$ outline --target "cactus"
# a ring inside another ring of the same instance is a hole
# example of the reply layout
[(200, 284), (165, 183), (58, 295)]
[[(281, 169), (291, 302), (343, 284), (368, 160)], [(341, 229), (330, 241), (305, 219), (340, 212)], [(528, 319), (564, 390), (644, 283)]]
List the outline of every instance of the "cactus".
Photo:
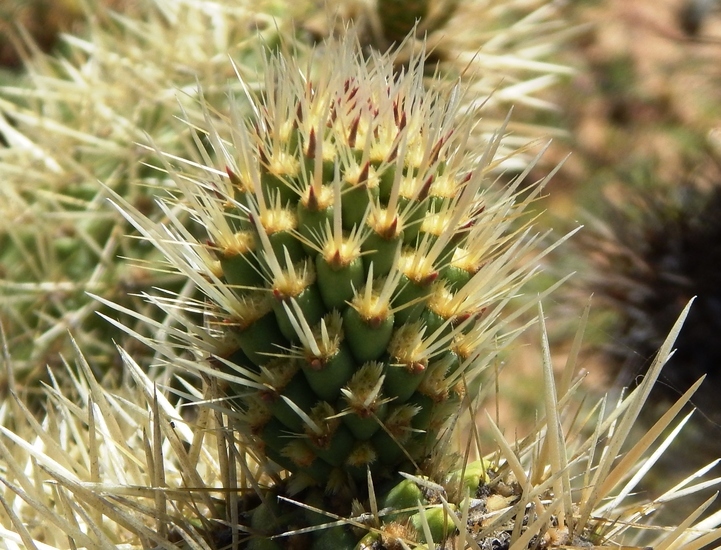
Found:
[(293, 487), (318, 486), (332, 493), (355, 494), (358, 483), (364, 484), (368, 468), (376, 480), (390, 479), (400, 467), (416, 472), (431, 455), (446, 424), (481, 370), (491, 362), (503, 324), (499, 312), (529, 277), (529, 268), (513, 264), (518, 255), (530, 253), (534, 238), (528, 238), (522, 210), (535, 194), (515, 201), (524, 173), (503, 189), (489, 186), (503, 127), (478, 160), (470, 161), (463, 147), (465, 122), (458, 116), (456, 95), (425, 90), (421, 58), (407, 75), (395, 79), (392, 65), (379, 56), (372, 65), (363, 61), (354, 47), (345, 46), (310, 76), (281, 56), (268, 62), (263, 98), (250, 97), (259, 118), (245, 125), (234, 116), (224, 136), (221, 121), (208, 127), (208, 138), (221, 165), (209, 167), (206, 176), (190, 176), (167, 167), (182, 195), (178, 206), (192, 209), (193, 218), (208, 232), (206, 244), (193, 238), (173, 214), (174, 205), (162, 206), (172, 221), (168, 227), (153, 225), (118, 195), (114, 199), (129, 220), (187, 276), (192, 277), (211, 304), (204, 310), (208, 332), (217, 344), (209, 349), (218, 377), (226, 381), (229, 404), (238, 418), (238, 428), (257, 451), (293, 473)]
[[(546, 412), (528, 438), (511, 447), (495, 423), (488, 422), (498, 447), (488, 459), (437, 470), (433, 477), (407, 474), (403, 480), (391, 482), (386, 489), (371, 483), (365, 497), (354, 502), (349, 516), (326, 501), (320, 491), (306, 491), (289, 498), (285, 479), (259, 462), (233, 431), (233, 411), (215, 401), (203, 401), (201, 390), (188, 384), (186, 396), (198, 404), (172, 403), (127, 352), (119, 350), (131, 383), (112, 391), (102, 387), (76, 345), (75, 366), (63, 365), (75, 382), (74, 387), (47, 387), (47, 414), (38, 421), (15, 391), (0, 409), (0, 528), (2, 548), (161, 548), (169, 550), (193, 548), (355, 548), (359, 550), (401, 548), (490, 548), (543, 548), (645, 546), (694, 550), (710, 545), (721, 537), (717, 518), (697, 520), (712, 498), (671, 526), (640, 522), (666, 503), (709, 487), (719, 480), (697, 481), (710, 467), (694, 473), (657, 498), (647, 502), (632, 500), (633, 490), (689, 419), (679, 421), (664, 440), (657, 443), (699, 386), (698, 382), (668, 410), (661, 420), (630, 445), (623, 447), (680, 329), (686, 307), (641, 386), (617, 405), (601, 399), (588, 415), (579, 415), (568, 398), (580, 385), (573, 378), (579, 345), (575, 345), (558, 386), (554, 382), (545, 330), (541, 324)], [(5, 355), (5, 365), (12, 374), (12, 359)], [(582, 334), (588, 311), (578, 323)], [(206, 387), (215, 385), (217, 377), (210, 377)]]
[[(427, 0), (384, 0), (377, 3), (376, 8), (377, 15), (380, 21), (383, 37), (389, 43), (401, 43), (412, 32), (418, 34), (424, 30), (434, 30), (440, 27), (451, 17), (458, 6), (458, 0), (439, 2), (431, 2)], [(432, 10), (438, 13), (431, 14)]]
[[(109, 341), (133, 345), (122, 333), (97, 320), (88, 291), (149, 315), (153, 311), (133, 294), (161, 287), (178, 292), (184, 280), (142, 270), (121, 259), (129, 257), (144, 265), (157, 259), (151, 249), (138, 241), (123, 238), (130, 228), (108, 206), (101, 182), (150, 215), (160, 218), (148, 190), (157, 184), (160, 176), (146, 164), (159, 164), (149, 139), (159, 151), (203, 162), (187, 128), (177, 121), (177, 104), (197, 118), (195, 98), (198, 83), (202, 86), (205, 102), (222, 111), (226, 109), (226, 80), (234, 74), (228, 56), (247, 81), (263, 63), (259, 42), (271, 49), (283, 46), (304, 58), (308, 53), (301, 33), (289, 24), (292, 19), (314, 8), (304, 3), (266, 2), (147, 1), (134, 3), (122, 14), (113, 13), (102, 0), (89, 1), (81, 36), (65, 36), (55, 56), (44, 55), (28, 37), (22, 55), (27, 64), (21, 84), (0, 86), (0, 140), (3, 144), (0, 171), (0, 313), (16, 361), (16, 378), (35, 388), (40, 380), (47, 381), (46, 365), (59, 366), (58, 355), (71, 355), (65, 335), (70, 329), (96, 370), (117, 378), (120, 361)], [(507, 101), (539, 104), (521, 88), (503, 90), (498, 83), (526, 81), (537, 70), (562, 74), (567, 69), (549, 64), (537, 65), (523, 60), (518, 49), (529, 40), (553, 43), (557, 34), (544, 35), (536, 24), (509, 31), (515, 38), (507, 41), (501, 27), (493, 35), (492, 70), (469, 70), (484, 77), (472, 79), (480, 87), (463, 97), (475, 100), (499, 89), (484, 106), (483, 120), (474, 126), (481, 138), (489, 139), (497, 126), (487, 107), (500, 102), (505, 117)], [(148, 365), (153, 362), (153, 349), (136, 348), (135, 358)], [(510, 125), (516, 145), (527, 143), (526, 129)], [(481, 19), (491, 27), (507, 16), (505, 9)], [(429, 10), (429, 19), (441, 22), (434, 14), (442, 10), (436, 2)], [(454, 81), (459, 71), (448, 70), (449, 81)], [(475, 51), (481, 45), (468, 43), (465, 48)], [(143, 331), (143, 325), (136, 324), (132, 330)], [(539, 13), (538, 22), (550, 16)], [(509, 162), (520, 157), (508, 154)]]
[(502, 123), (509, 109), (514, 108), (514, 118), (508, 123), (511, 134), (501, 145), (509, 169), (522, 170), (531, 159), (517, 151), (534, 139), (565, 135), (554, 115), (560, 110), (546, 92), (575, 73), (571, 67), (558, 62), (558, 53), (573, 35), (582, 31), (566, 22), (564, 4), (545, 0), (464, 0), (379, 0), (375, 2), (347, 2), (330, 5), (325, 18), (337, 24), (330, 29), (311, 18), (305, 24), (314, 34), (322, 36), (344, 34), (350, 21), (353, 34), (358, 36), (364, 50), (370, 52), (395, 51), (394, 60), (399, 69), (404, 69), (412, 58), (424, 51), (428, 53), (425, 68), (428, 76), (441, 76), (440, 85), (452, 86), (460, 79), (467, 90), (464, 99), (466, 106), (480, 114), (468, 140), (480, 149)]
[[(185, 369), (220, 380), (232, 424), (255, 455), (289, 472), (288, 495), (318, 488), (349, 515), (352, 502), (368, 492), (368, 475), (374, 484), (396, 483), (399, 470), (420, 475), (432, 464), (467, 392), (476, 391), (478, 374), (494, 360), (498, 344), (514, 335), (500, 314), (530, 276), (536, 260), (517, 265), (516, 258), (531, 253), (536, 238), (530, 236), (523, 210), (540, 188), (517, 201), (518, 189), (528, 170), (500, 189), (491, 185), (502, 128), (478, 158), (469, 158), (463, 146), (470, 119), (460, 116), (458, 94), (425, 89), (422, 57), (417, 59), (407, 74), (397, 77), (390, 56), (364, 61), (354, 41), (325, 47), (332, 52), (311, 75), (283, 56), (275, 56), (267, 63), (262, 97), (248, 96), (257, 118), (247, 123), (232, 114), (226, 121), (207, 118), (205, 136), (220, 164), (192, 175), (167, 163), (166, 169), (183, 195), (160, 205), (170, 221), (166, 226), (153, 223), (117, 194), (113, 199), (130, 222), (167, 257), (173, 266), (196, 283), (205, 297), (190, 302), (153, 300), (163, 308), (196, 311), (203, 300), (202, 357), (180, 360)], [(195, 239), (174, 212), (186, 208), (208, 236)], [(196, 319), (178, 317), (191, 335), (199, 333)], [(298, 519), (291, 514), (276, 530), (285, 531)], [(177, 351), (166, 351), (176, 365)]]

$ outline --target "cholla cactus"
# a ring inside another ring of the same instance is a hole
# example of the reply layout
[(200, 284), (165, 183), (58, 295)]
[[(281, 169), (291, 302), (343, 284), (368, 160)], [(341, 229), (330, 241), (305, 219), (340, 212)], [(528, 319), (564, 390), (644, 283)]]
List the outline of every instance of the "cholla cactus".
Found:
[[(104, 389), (86, 360), (76, 349), (77, 369), (66, 367), (68, 386), (51, 378), (46, 417), (39, 423), (20, 397), (9, 347), (3, 356), (12, 398), (0, 405), (1, 544), (8, 548), (281, 548), (511, 547), (524, 548), (614, 544), (656, 504), (623, 506), (639, 477), (631, 469), (691, 397), (691, 390), (616, 464), (615, 459), (672, 344), (670, 337), (645, 384), (607, 417), (603, 413), (587, 439), (579, 429), (562, 430), (562, 412), (572, 390), (573, 360), (556, 390), (545, 335), (543, 342), (546, 420), (515, 451), (491, 421), (499, 452), (489, 459), (453, 446), (451, 436), (465, 410), (473, 417), (483, 372), (520, 332), (514, 321), (537, 300), (516, 300), (541, 257), (524, 211), (544, 182), (519, 190), (532, 164), (504, 187), (493, 185), (497, 168), (508, 159), (500, 152), (507, 126), (501, 125), (477, 154), (469, 153), (467, 139), (474, 121), (462, 115), (460, 89), (424, 88), (423, 58), (413, 56), (406, 72), (397, 75), (392, 58), (376, 55), (364, 61), (353, 41), (323, 46), (308, 66), (277, 53), (268, 63), (258, 92), (239, 66), (245, 92), (226, 118), (205, 98), (185, 104), (190, 127), (202, 129), (188, 158), (152, 136), (163, 172), (157, 211), (149, 215), (111, 185), (105, 188), (121, 212), (168, 260), (162, 268), (189, 284), (142, 296), (168, 314), (166, 319), (97, 297), (124, 316), (111, 322), (151, 347), (179, 379), (173, 400), (164, 397), (130, 352), (118, 352), (130, 383), (113, 392)], [(713, 519), (689, 531), (703, 507), (658, 540), (659, 547), (698, 548), (719, 538)], [(694, 489), (689, 478), (661, 498), (667, 500)], [(571, 484), (576, 467), (581, 469), (583, 488)], [(658, 457), (641, 462), (641, 474)], [(599, 440), (604, 452), (593, 455)]]
[[(61, 50), (65, 57), (44, 56), (30, 40), (22, 54), (27, 70), (24, 85), (0, 87), (0, 133), (5, 146), (0, 151), (0, 292), (0, 312), (15, 356), (18, 380), (38, 381), (48, 363), (55, 364), (58, 352), (68, 354), (64, 333), (71, 328), (91, 364), (102, 372), (119, 360), (109, 342), (123, 336), (96, 322), (93, 303), (85, 292), (93, 292), (135, 310), (146, 307), (128, 294), (157, 286), (180, 291), (181, 280), (139, 271), (118, 257), (141, 258), (152, 252), (135, 241), (121, 239), (128, 229), (105, 202), (107, 194), (97, 183), (101, 181), (141, 210), (154, 208), (146, 190), (157, 183), (157, 175), (145, 163), (157, 164), (151, 151), (142, 146), (150, 138), (163, 152), (197, 160), (196, 146), (188, 138), (189, 131), (175, 120), (178, 101), (193, 115), (196, 82), (203, 87), (206, 102), (225, 111), (226, 82), (233, 74), (227, 59), (231, 57), (247, 81), (260, 65), (259, 42), (274, 48), (284, 36), (288, 47), (301, 57), (308, 51), (289, 24), (293, 14), (314, 9), (312, 3), (252, 2), (193, 0), (131, 2), (126, 14), (113, 13), (99, 0), (89, 3), (83, 37), (65, 36)], [(517, 6), (513, 1), (491, 6), (464, 2), (463, 10), (491, 10), (481, 15), (464, 13), (447, 33), (455, 38), (448, 51), (465, 51), (444, 55), (467, 69), (473, 53), (484, 43), (483, 54), (473, 57), (474, 91), (466, 95), (470, 102), (486, 101), (484, 108), (500, 104), (503, 120), (508, 102), (544, 107), (535, 94), (568, 69), (542, 62), (563, 37), (563, 25), (548, 23), (557, 12), (542, 2), (531, 6), (536, 14), (505, 27)], [(491, 139), (499, 111), (484, 110), (484, 119), (473, 126), (484, 140)], [(492, 33), (463, 32), (459, 22), (469, 17), (485, 21)], [(513, 147), (527, 143), (527, 128), (513, 124)], [(454, 82), (461, 71), (447, 67), (445, 84)], [(428, 9), (429, 18), (441, 29), (437, 5)], [(521, 157), (508, 155), (509, 162)], [(146, 211), (153, 217), (163, 213)]]
[(677, 342), (677, 350), (664, 371), (663, 382), (653, 389), (652, 400), (659, 410), (649, 407), (641, 420), (646, 426), (655, 421), (662, 411), (701, 376), (706, 376), (706, 382), (695, 395), (692, 405), (700, 411), (664, 458), (665, 468), (669, 471), (700, 466), (719, 456), (721, 449), (717, 438), (708, 436), (718, 431), (721, 414), (715, 389), (721, 383), (717, 366), (721, 357), (721, 348), (713, 336), (721, 325), (717, 307), (721, 298), (717, 283), (721, 274), (718, 261), (721, 232), (721, 187), (714, 180), (706, 190), (702, 181), (668, 189), (626, 190), (623, 201), (608, 206), (606, 214), (595, 220), (595, 229), (586, 233), (580, 241), (582, 252), (590, 261), (581, 292), (595, 292), (599, 308), (610, 319), (605, 326), (610, 337), (602, 348), (609, 369), (615, 376), (616, 387), (631, 385), (646, 372), (652, 358), (687, 299), (696, 295), (695, 302)]
[(458, 0), (446, 0), (433, 2), (429, 0), (381, 0), (375, 4), (375, 12), (379, 21), (383, 40), (386, 44), (401, 43), (412, 32), (420, 37), (424, 33), (432, 32), (442, 27), (453, 15), (459, 4)]
[[(248, 97), (257, 118), (246, 124), (235, 115), (227, 122), (209, 120), (208, 138), (221, 165), (192, 176), (166, 166), (183, 197), (160, 203), (171, 223), (155, 225), (120, 197), (114, 198), (126, 216), (182, 273), (192, 279), (212, 304), (203, 309), (202, 349), (215, 365), (183, 360), (186, 368), (223, 379), (240, 431), (259, 452), (294, 473), (294, 488), (318, 485), (334, 493), (354, 495), (369, 468), (376, 480), (391, 478), (401, 465), (415, 472), (432, 455), (441, 432), (481, 370), (489, 364), (504, 336), (500, 312), (536, 268), (536, 259), (516, 266), (515, 260), (533, 249), (522, 210), (535, 193), (519, 203), (514, 199), (525, 172), (502, 190), (489, 185), (503, 128), (478, 159), (470, 158), (464, 148), (469, 120), (459, 119), (459, 91), (446, 95), (423, 88), (423, 60), (417, 59), (408, 74), (395, 78), (390, 60), (379, 56), (364, 62), (351, 40), (322, 62), (318, 74), (309, 74), (283, 57), (274, 57), (267, 66), (262, 98)], [(185, 210), (207, 231), (207, 241), (193, 237), (176, 213)], [(198, 302), (158, 300), (169, 312), (179, 307), (198, 311)], [(188, 331), (195, 335), (201, 328), (188, 318)]]
[(0, 71), (6, 68), (18, 68), (22, 65), (18, 53), (11, 42), (16, 29), (19, 25), (28, 30), (35, 38), (40, 47), (45, 51), (49, 50), (57, 43), (57, 36), (60, 31), (69, 27), (73, 20), (78, 18), (79, 7), (74, 0), (61, 0), (57, 2), (48, 2), (44, 0), (34, 0), (14, 1), (3, 2), (0, 8)]
[[(591, 289), (597, 293), (603, 306), (614, 311), (618, 319), (610, 333), (619, 344), (606, 347), (620, 377), (620, 385), (633, 384), (633, 378), (644, 371), (687, 300), (697, 295), (696, 303), (679, 338), (678, 350), (664, 376), (669, 386), (656, 388), (660, 398), (664, 392), (666, 401), (672, 401), (679, 391), (685, 391), (700, 376), (707, 373), (714, 378), (708, 389), (717, 386), (720, 381), (715, 366), (721, 358), (721, 351), (715, 339), (706, 336), (721, 325), (721, 319), (714, 313), (721, 297), (715, 284), (721, 275), (717, 243), (720, 235), (721, 188), (715, 183), (708, 189), (703, 189), (697, 184), (685, 185), (672, 189), (658, 189), (628, 192), (621, 203), (607, 206), (606, 220), (595, 218), (595, 231), (589, 231), (581, 241), (593, 267), (586, 276), (584, 291)], [(697, 395), (696, 402), (714, 424), (721, 420), (713, 392), (701, 392), (705, 396)]]

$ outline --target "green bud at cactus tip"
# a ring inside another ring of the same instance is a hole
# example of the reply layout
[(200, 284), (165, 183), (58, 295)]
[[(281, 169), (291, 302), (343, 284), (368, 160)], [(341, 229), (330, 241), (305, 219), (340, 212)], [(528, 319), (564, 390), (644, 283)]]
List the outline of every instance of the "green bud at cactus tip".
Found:
[(455, 525), (448, 515), (454, 512), (441, 507), (437, 507), (422, 509), (410, 518), (410, 523), (414, 528), (418, 534), (419, 541), (429, 543), (433, 542), (438, 543), (449, 538), (450, 535), (456, 531)]

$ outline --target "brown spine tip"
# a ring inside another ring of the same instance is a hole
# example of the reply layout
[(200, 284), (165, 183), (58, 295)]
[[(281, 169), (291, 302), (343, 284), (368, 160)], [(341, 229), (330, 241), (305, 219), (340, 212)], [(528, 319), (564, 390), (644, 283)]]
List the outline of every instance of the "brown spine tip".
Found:
[(298, 101), (297, 104), (295, 117), (293, 123), (293, 128), (298, 128), (301, 123), (303, 122), (304, 118), (303, 111), (303, 107), (304, 103), (302, 101)]
[(406, 127), (407, 123), (407, 113), (403, 112), (399, 122), (398, 123), (398, 130), (402, 130)]
[(262, 164), (267, 167), (269, 163), (269, 160), (267, 155), (263, 147), (259, 146), (258, 145), (257, 152)]
[(470, 313), (465, 313), (458, 315), (454, 316), (451, 320), (451, 326), (456, 327), (460, 325), (470, 318), (473, 315)]
[(308, 140), (308, 145), (305, 151), (306, 158), (314, 158), (315, 154), (316, 146), (316, 138), (315, 129), (311, 128)]
[(475, 218), (471, 218), (466, 222), (458, 226), (457, 234), (470, 230), (475, 224)]
[(431, 152), (430, 156), (430, 160), (431, 164), (435, 164), (437, 162), (442, 148), (447, 142), (453, 134), (453, 129), (447, 135), (439, 139), (434, 146)]
[(383, 238), (387, 240), (393, 239), (397, 236), (398, 222), (398, 217), (394, 216), (393, 221), (384, 228), (383, 228), (376, 232)]
[(431, 285), (432, 283), (436, 281), (439, 275), (439, 271), (435, 271), (423, 277), (419, 282), (420, 285), (425, 286)]
[[(351, 89), (350, 84), (351, 81), (347, 81), (347, 85), (345, 89), (346, 92), (348, 92), (347, 99), (349, 101), (353, 100), (359, 91), (359, 86), (355, 85), (354, 85)], [(353, 82), (355, 82), (355, 79), (352, 79)]]
[(471, 215), (469, 220), (459, 226), (458, 232), (466, 231), (470, 229), (475, 225), (476, 221), (480, 215), (485, 210), (485, 206), (480, 206), (479, 208), (475, 209)]
[(364, 320), (369, 327), (373, 328), (378, 328), (385, 321), (387, 317), (378, 315), (376, 315), (369, 318), (364, 318)]
[(259, 392), (259, 396), (262, 401), (268, 403), (276, 402), (279, 396), (277, 390), (267, 390)]
[(398, 223), (398, 217), (396, 216), (395, 215), (391, 223), (388, 228), (392, 233), (394, 237), (397, 233)]
[(335, 267), (342, 267), (344, 263), (343, 260), (340, 250), (336, 249), (329, 261), (329, 264)]
[(360, 116), (357, 116), (353, 121), (350, 128), (347, 141), (349, 147), (355, 147), (357, 136), (358, 129), (360, 121)]
[(431, 152), (430, 157), (430, 163), (434, 165), (437, 160), (441, 149), (444, 143), (444, 139), (442, 137), (434, 146)]
[(425, 364), (419, 361), (415, 361), (408, 364), (408, 369), (411, 373), (415, 374), (419, 374), (423, 372), (425, 370), (426, 366)]
[(237, 187), (242, 187), (242, 182), (238, 176), (229, 166), (226, 166), (225, 169), (226, 173), (228, 176), (230, 180), (231, 184)]
[(430, 189), (435, 178), (433, 174), (428, 176), (428, 177), (421, 187), (418, 194), (417, 199), (419, 201), (425, 200), (428, 196)]
[(355, 84), (356, 80), (355, 79), (347, 80), (344, 86), (344, 91), (346, 95), (344, 99), (348, 106), (346, 112), (351, 112), (355, 107), (357, 103), (355, 99), (359, 91), (359, 86)]
[(393, 148), (391, 152), (389, 154), (386, 160), (389, 163), (393, 162), (396, 158), (398, 153), (398, 143), (396, 143)]
[(394, 120), (398, 128), (402, 129), (406, 126), (407, 122), (406, 114), (404, 108), (405, 102), (402, 98), (401, 101), (397, 100), (393, 100), (393, 108)]
[(225, 201), (226, 197), (225, 196), (214, 182), (210, 182), (209, 185), (214, 196), (222, 201)]
[(305, 205), (308, 210), (313, 211), (318, 211), (319, 207), (319, 203), (318, 198), (314, 189), (311, 185), (308, 189), (308, 197)]
[(364, 184), (368, 181), (370, 168), (370, 163), (366, 162), (361, 171), (359, 175), (357, 183), (360, 184)]

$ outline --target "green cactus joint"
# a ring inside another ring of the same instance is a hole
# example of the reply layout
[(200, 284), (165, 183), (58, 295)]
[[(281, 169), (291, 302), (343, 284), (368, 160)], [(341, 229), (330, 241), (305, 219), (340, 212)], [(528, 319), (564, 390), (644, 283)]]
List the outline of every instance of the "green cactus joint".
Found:
[(467, 464), (462, 468), (451, 473), (448, 477), (444, 485), (451, 490), (456, 490), (460, 489), (464, 496), (469, 496), (474, 497), (480, 486), (489, 482), (490, 480), (488, 473), (491, 468), (492, 464), (489, 460), (481, 459)]
[(265, 366), (263, 370), (266, 375), (268, 391), (262, 394), (263, 399), (274, 416), (290, 429), (297, 432), (301, 430), (303, 425), (302, 419), (288, 403), (292, 403), (302, 410), (309, 410), (315, 403), (312, 390), (300, 368), (299, 361), (275, 360)]
[(323, 530), (319, 536), (313, 541), (313, 550), (352, 550), (356, 547), (357, 541), (355, 536), (348, 530), (341, 526), (337, 526)]
[(365, 254), (365, 262), (367, 266), (373, 265), (377, 276), (387, 275), (394, 266), (394, 254), (402, 240), (400, 235), (397, 231), (397, 221), (393, 221), (389, 226), (381, 228), (382, 233), (376, 232), (369, 234), (363, 244), (362, 249)]
[(363, 165), (353, 164), (347, 166), (343, 174), (343, 184), (341, 189), (344, 199), (342, 203), (342, 216), (344, 228), (349, 230), (353, 227), (359, 227), (363, 224), (366, 213), (372, 204), (378, 201), (380, 180), (377, 171), (366, 161)]
[[(282, 346), (286, 341), (278, 326), (277, 319), (272, 313), (270, 302), (264, 297), (260, 297), (260, 301), (255, 304), (258, 309), (256, 314), (250, 317), (251, 321), (246, 317), (236, 331), (234, 335), (238, 342), (241, 349), (255, 365), (259, 366), (265, 364), (273, 353), (278, 351), (277, 346)], [(246, 304), (251, 303), (246, 300)]]
[(388, 404), (383, 398), (381, 391), (383, 387), (384, 377), (383, 372), (385, 365), (381, 362), (367, 362), (353, 375), (346, 388), (342, 389), (349, 413), (341, 417), (358, 441), (365, 441), (378, 431), (387, 413)]
[(316, 258), (316, 269), (318, 284), (324, 303), (329, 310), (336, 309), (344, 309), (345, 303), (352, 299), (354, 294), (353, 289), (363, 283), (364, 276), (363, 265), (359, 252), (350, 256), (344, 255), (342, 249), (337, 249), (327, 256), (319, 254)]
[[(425, 543), (440, 542), (448, 539), (451, 534), (456, 532), (455, 525), (449, 516), (452, 512), (440, 506), (422, 509), (418, 512), (410, 517), (410, 523), (418, 534), (418, 541)], [(426, 535), (425, 530), (426, 525), (431, 537), (429, 541)]]
[(274, 301), (272, 306), (280, 330), (284, 337), (290, 341), (298, 341), (298, 337), (288, 305), (291, 298), (293, 303), (301, 312), (301, 316), (308, 323), (314, 324), (319, 322), (324, 312), (321, 298), (317, 287), (314, 283), (316, 273), (311, 269), (307, 269), (305, 264), (301, 268), (303, 273), (299, 279), (294, 276), (280, 282), (273, 290)]
[[(284, 152), (276, 157), (266, 160), (267, 164), (262, 172), (261, 179), (262, 186), (265, 199), (272, 202), (276, 202), (279, 206), (285, 207), (287, 203), (293, 203), (298, 199), (292, 187), (288, 182), (293, 180), (298, 177), (300, 170), (300, 163), (294, 155)], [(258, 153), (263, 153), (261, 148)]]

